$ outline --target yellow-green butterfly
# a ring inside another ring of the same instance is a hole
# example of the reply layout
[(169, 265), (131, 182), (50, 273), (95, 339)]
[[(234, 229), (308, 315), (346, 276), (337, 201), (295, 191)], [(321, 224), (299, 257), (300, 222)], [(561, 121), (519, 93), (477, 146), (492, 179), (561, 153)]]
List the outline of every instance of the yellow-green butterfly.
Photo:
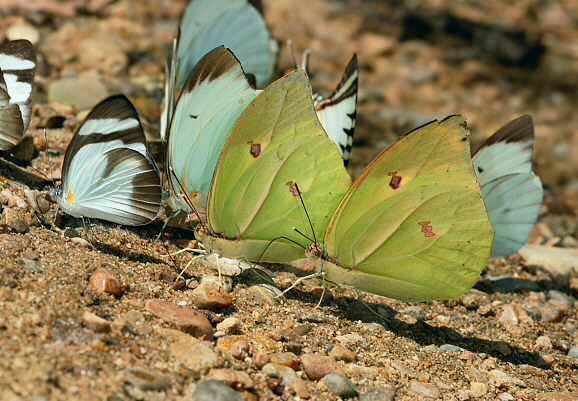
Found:
[[(327, 137), (316, 116), (307, 77), (303, 71), (296, 71), (276, 81), (254, 99), (240, 116), (226, 141), (214, 172), (207, 203), (207, 227), (196, 230), (206, 247), (227, 257), (275, 262), (290, 261), (307, 255), (313, 259), (329, 280), (356, 287), (361, 290), (402, 300), (417, 301), (455, 297), (473, 285), (489, 257), (493, 233), (473, 170), (464, 117), (452, 116), (441, 122), (435, 121), (415, 130), (399, 139), (376, 158), (352, 185), (336, 145)], [(309, 243), (294, 227), (316, 239), (323, 239), (323, 243)], [(310, 223), (298, 195), (301, 195), (310, 217)]]

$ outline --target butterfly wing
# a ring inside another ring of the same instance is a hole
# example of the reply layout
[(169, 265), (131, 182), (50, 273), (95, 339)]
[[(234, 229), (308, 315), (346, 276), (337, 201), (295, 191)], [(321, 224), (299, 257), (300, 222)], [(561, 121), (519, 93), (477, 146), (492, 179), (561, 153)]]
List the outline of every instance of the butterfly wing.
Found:
[(163, 143), (166, 139), (168, 128), (172, 119), (175, 105), (177, 98), (176, 96), (177, 72), (178, 65), (177, 64), (176, 50), (180, 34), (180, 30), (178, 30), (176, 36), (173, 40), (171, 50), (165, 64), (165, 83), (164, 87), (165, 91), (164, 96), (163, 107), (160, 120), (160, 136)]
[[(224, 257), (244, 257), (250, 260), (257, 260), (265, 248), (273, 239), (281, 236), (302, 244), (310, 242), (293, 230), (295, 226), (307, 235), (312, 235), (308, 221), (298, 195), (300, 191), (314, 228), (316, 238), (322, 238), (332, 213), (349, 186), (350, 180), (336, 147), (328, 138), (316, 116), (305, 71), (296, 71), (275, 82), (257, 96), (240, 116), (225, 143), (215, 170), (207, 205), (209, 225), (218, 239), (228, 243)], [(303, 249), (284, 238), (272, 243), (260, 260), (277, 262), (292, 260), (304, 256)]]
[(180, 26), (181, 34), (177, 52), (179, 85), (182, 87), (190, 72), (198, 61), (208, 52), (218, 46), (223, 45), (231, 49), (241, 63), (246, 73), (255, 76), (258, 88), (262, 86), (271, 79), (277, 59), (278, 45), (271, 35), (261, 14), (246, 0), (195, 0), (190, 2), (182, 18)]
[(492, 257), (507, 256), (515, 252), (526, 242), (537, 219), (543, 196), (543, 191), (540, 178), (532, 172), (532, 159), (534, 135), (532, 118), (527, 114), (512, 121), (501, 128), (488, 139), (472, 157), (475, 170), (481, 187), (481, 191), (488, 213), (496, 234), (492, 247)]
[(153, 220), (160, 207), (161, 194), (160, 181), (155, 165), (148, 159), (145, 136), (136, 109), (124, 95), (116, 95), (103, 100), (88, 115), (74, 134), (65, 154), (62, 172), (62, 194), (56, 199), (64, 211), (76, 217), (86, 217), (103, 219), (126, 225), (138, 225), (145, 224)]
[(346, 68), (343, 78), (330, 97), (326, 99), (319, 95), (314, 98), (315, 102), (315, 108), (320, 122), (331, 140), (336, 143), (341, 154), (345, 165), (347, 167), (353, 142), (353, 138), (356, 119), (357, 93), (359, 71), (357, 57), (354, 55)]
[(328, 259), (335, 263), (325, 263), (325, 270), (330, 280), (354, 286), (358, 289), (376, 294), (407, 301), (420, 301), (455, 297), (471, 287), (476, 281), (489, 256), (493, 233), (472, 167), (464, 117), (454, 116), (440, 122), (434, 121), (400, 138), (377, 157), (354, 183), (334, 214), (326, 234), (326, 250)]
[(161, 195), (160, 181), (158, 173), (151, 162), (141, 153), (129, 148), (115, 148), (99, 154), (86, 161), (76, 175), (71, 177), (67, 187), (65, 212), (77, 217), (85, 217), (102, 219), (125, 225), (135, 226), (150, 223), (157, 215), (160, 207)]
[(28, 127), (30, 121), (31, 105), (30, 96), (32, 89), (36, 65), (36, 52), (33, 45), (27, 40), (16, 40), (0, 45), (0, 150), (8, 150), (17, 144)]
[(177, 102), (167, 141), (166, 165), (172, 168), (176, 175), (170, 174), (169, 181), (174, 193), (180, 195), (182, 186), (195, 207), (202, 211), (205, 209), (207, 195), (217, 160), (227, 136), (240, 114), (256, 95), (255, 91), (250, 85), (238, 61), (232, 53), (224, 47), (220, 46), (203, 57), (191, 72)]

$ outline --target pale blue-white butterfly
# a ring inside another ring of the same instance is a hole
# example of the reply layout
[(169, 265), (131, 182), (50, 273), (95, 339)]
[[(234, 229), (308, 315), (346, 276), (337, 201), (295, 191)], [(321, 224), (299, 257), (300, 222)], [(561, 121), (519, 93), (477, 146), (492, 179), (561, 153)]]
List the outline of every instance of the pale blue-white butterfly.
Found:
[(490, 220), (495, 231), (491, 254), (492, 257), (507, 256), (519, 250), (521, 246), (525, 244), (537, 219), (543, 196), (543, 191), (540, 178), (532, 170), (532, 160), (534, 136), (534, 130), (531, 116), (525, 115), (506, 124), (493, 134), (477, 151), (472, 158), (477, 177), (481, 187), (481, 192)]
[(159, 212), (161, 199), (160, 178), (155, 165), (149, 158), (146, 147), (146, 139), (136, 110), (130, 101), (123, 95), (116, 95), (103, 100), (88, 114), (75, 133), (65, 153), (62, 171), (62, 186), (51, 188), (50, 195), (64, 212), (75, 217), (97, 218), (121, 224), (134, 226), (147, 224), (153, 220)]
[(193, 0), (188, 5), (184, 13), (166, 65), (165, 99), (160, 131), (161, 139), (165, 139), (169, 123), (172, 117), (177, 94), (177, 90), (182, 90), (189, 75), (193, 68), (203, 56), (216, 47), (223, 45), (230, 49), (238, 59), (243, 67), (244, 71), (254, 79), (256, 87), (264, 87), (272, 78), (277, 60), (278, 46), (268, 29), (264, 18), (255, 7), (246, 0)]
[(36, 52), (34, 46), (27, 40), (15, 40), (0, 45), (0, 151), (8, 150), (16, 146), (26, 131), (30, 122), (31, 110), (31, 102), (30, 98), (36, 66)]

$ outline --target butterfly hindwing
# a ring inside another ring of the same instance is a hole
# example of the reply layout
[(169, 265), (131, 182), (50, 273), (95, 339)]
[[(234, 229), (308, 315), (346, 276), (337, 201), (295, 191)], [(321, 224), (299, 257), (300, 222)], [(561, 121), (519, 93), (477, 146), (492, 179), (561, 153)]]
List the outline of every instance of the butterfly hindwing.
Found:
[(30, 98), (36, 66), (36, 52), (33, 45), (27, 40), (16, 40), (0, 45), (0, 150), (8, 150), (16, 145), (28, 127), (31, 115), (31, 102)]
[(337, 146), (343, 158), (344, 164), (347, 168), (351, 151), (356, 120), (357, 94), (359, 70), (358, 67), (357, 56), (354, 55), (346, 68), (343, 78), (330, 97), (325, 99), (321, 95), (314, 96), (315, 108), (319, 119), (328, 136)]
[(149, 160), (146, 148), (146, 142), (137, 112), (127, 98), (121, 94), (105, 99), (92, 110), (76, 131), (65, 154), (62, 172), (62, 188), (52, 192), (61, 208), (67, 213), (75, 217), (85, 217), (102, 219), (126, 225), (140, 225), (148, 223), (154, 219), (160, 208), (161, 192), (159, 176), (154, 163)]
[(526, 242), (537, 219), (538, 213), (542, 202), (543, 192), (541, 181), (532, 170), (532, 159), (534, 134), (532, 118), (528, 115), (524, 115), (503, 126), (484, 143), (472, 158), (474, 166), (481, 188), (481, 192), (491, 221), (494, 227), (496, 234), (492, 248), (492, 257), (507, 256), (515, 252)]
[(471, 163), (465, 120), (460, 116), (453, 116), (441, 122), (435, 121), (417, 129), (399, 139), (376, 158), (354, 183), (341, 202), (330, 223), (325, 242), (328, 260), (335, 262), (327, 264), (325, 272), (330, 280), (352, 285), (361, 290), (402, 300), (417, 301), (455, 297), (473, 285), (488, 258), (493, 234)]

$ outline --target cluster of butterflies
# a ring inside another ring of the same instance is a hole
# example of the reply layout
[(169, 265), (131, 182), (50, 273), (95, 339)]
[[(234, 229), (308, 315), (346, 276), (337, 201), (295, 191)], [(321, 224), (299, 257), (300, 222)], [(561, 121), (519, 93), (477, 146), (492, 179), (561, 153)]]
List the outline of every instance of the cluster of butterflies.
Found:
[[(124, 95), (111, 96), (96, 106), (80, 125), (66, 151), (62, 171), (62, 185), (49, 191), (62, 210), (72, 216), (103, 219), (126, 225), (144, 225), (155, 219), (164, 200), (172, 209), (198, 213), (201, 222), (194, 232), (207, 248), (223, 256), (255, 261), (286, 262), (307, 256), (314, 260), (329, 280), (380, 295), (410, 301), (453, 298), (473, 286), (489, 257), (505, 256), (517, 251), (526, 241), (535, 222), (542, 199), (542, 184), (531, 168), (534, 133), (531, 116), (523, 116), (505, 125), (487, 140), (472, 158), (464, 116), (456, 115), (424, 125), (399, 138), (376, 157), (353, 183), (346, 170), (351, 150), (356, 117), (358, 70), (356, 55), (351, 60), (340, 83), (328, 99), (310, 91), (306, 55), (296, 70), (258, 91), (272, 79), (278, 49), (261, 14), (246, 0), (194, 0), (187, 7), (167, 62), (164, 110), (161, 122), (161, 136), (166, 148), (165, 165), (170, 191), (162, 190), (158, 169), (149, 154), (137, 111)], [(6, 151), (18, 143), (30, 120), (30, 95), (37, 55), (28, 41), (16, 41), (0, 46), (0, 149)]]

